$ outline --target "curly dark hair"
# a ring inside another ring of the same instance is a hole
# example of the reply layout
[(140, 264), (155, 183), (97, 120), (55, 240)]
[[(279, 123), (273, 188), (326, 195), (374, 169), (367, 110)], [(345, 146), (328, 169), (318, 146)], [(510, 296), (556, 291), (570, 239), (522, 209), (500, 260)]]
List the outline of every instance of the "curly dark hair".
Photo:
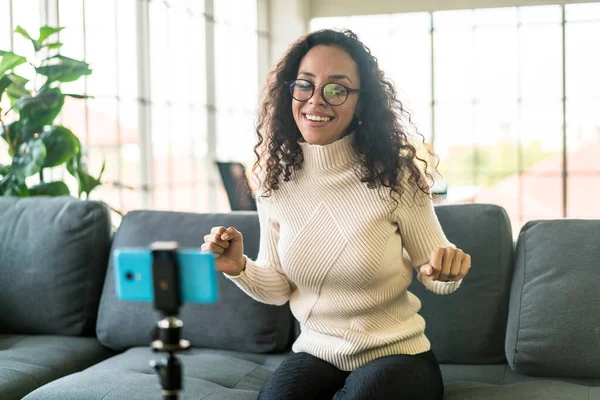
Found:
[[(259, 180), (262, 196), (269, 196), (271, 191), (279, 188), (280, 180), (291, 181), (294, 170), (302, 168), (303, 156), (298, 141), (302, 136), (295, 122), (292, 111), (292, 98), (284, 82), (296, 79), (301, 61), (311, 48), (320, 45), (338, 46), (347, 52), (357, 64), (362, 90), (355, 116), (348, 129), (355, 132), (353, 145), (355, 152), (360, 156), (361, 164), (359, 168), (360, 178), (370, 189), (389, 188), (390, 195), (397, 205), (404, 190), (401, 184), (402, 173), (405, 169), (410, 174), (406, 182), (416, 185), (424, 194), (429, 195), (429, 186), (423, 177), (434, 180), (427, 170), (428, 162), (418, 156), (416, 148), (409, 143), (407, 130), (400, 119), (407, 116), (408, 123), (412, 124), (410, 116), (397, 97), (395, 88), (379, 68), (377, 60), (352, 31), (348, 30), (339, 31), (326, 29), (313, 32), (304, 36), (291, 45), (287, 52), (269, 75), (259, 112), (257, 128), (258, 142), (254, 148), (257, 159), (253, 168), (254, 175), (263, 177)], [(417, 165), (417, 161), (423, 162), (423, 172)], [(361, 125), (357, 120), (356, 115), (360, 115)]]

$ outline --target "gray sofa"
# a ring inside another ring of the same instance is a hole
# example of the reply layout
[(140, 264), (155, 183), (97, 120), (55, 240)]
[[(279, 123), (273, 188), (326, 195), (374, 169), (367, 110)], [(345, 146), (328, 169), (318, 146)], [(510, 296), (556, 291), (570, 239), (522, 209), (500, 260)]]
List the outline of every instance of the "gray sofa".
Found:
[[(124, 246), (146, 246), (156, 240), (176, 240), (183, 246), (199, 246), (205, 233), (214, 225), (233, 225), (244, 233), (247, 255), (256, 257), (260, 227), (254, 212), (213, 215), (152, 211), (129, 212), (113, 237), (107, 209), (100, 203), (64, 198), (0, 198), (0, 399), (61, 400), (161, 399), (157, 376), (148, 361), (160, 357), (148, 349), (157, 317), (150, 303), (119, 302), (116, 296), (109, 249)], [(471, 204), (435, 207), (448, 239), (472, 255), (472, 268), (459, 291), (446, 297), (428, 293), (415, 278), (410, 289), (421, 299), (427, 334), (442, 366), (447, 399), (545, 400), (552, 399), (600, 400), (600, 220), (535, 221), (525, 225), (514, 242), (508, 218), (503, 209), (493, 205)], [(190, 340), (194, 348), (179, 355), (184, 367), (184, 390), (181, 399), (255, 399), (261, 386), (286, 355), (299, 329), (287, 306), (270, 306), (253, 301), (220, 275), (220, 299), (215, 305), (185, 304), (180, 315), (185, 324), (183, 337)]]

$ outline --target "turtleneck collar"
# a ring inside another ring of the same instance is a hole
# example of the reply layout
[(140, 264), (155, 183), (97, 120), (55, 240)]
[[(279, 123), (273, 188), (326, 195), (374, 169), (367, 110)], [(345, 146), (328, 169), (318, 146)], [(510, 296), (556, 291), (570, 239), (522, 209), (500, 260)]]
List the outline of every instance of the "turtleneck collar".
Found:
[(304, 141), (298, 142), (302, 150), (304, 159), (303, 166), (313, 169), (331, 169), (360, 159), (353, 148), (353, 143), (355, 134), (351, 133), (339, 139), (332, 143), (325, 145), (310, 144)]

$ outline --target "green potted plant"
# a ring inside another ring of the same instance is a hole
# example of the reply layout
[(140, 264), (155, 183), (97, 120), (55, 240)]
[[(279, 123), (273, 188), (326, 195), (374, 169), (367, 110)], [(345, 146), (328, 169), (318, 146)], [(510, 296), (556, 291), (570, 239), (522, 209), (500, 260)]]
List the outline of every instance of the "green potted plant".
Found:
[[(64, 167), (76, 180), (78, 185), (77, 198), (88, 198), (93, 189), (102, 184), (101, 180), (104, 169), (104, 163), (97, 177), (91, 175), (84, 160), (80, 141), (74, 133), (64, 126), (55, 124), (55, 120), (61, 111), (66, 97), (81, 99), (85, 96), (61, 92), (60, 84), (66, 82), (73, 82), (92, 73), (89, 64), (61, 55), (58, 51), (63, 44), (51, 38), (64, 28), (46, 26), (40, 27), (38, 39), (34, 39), (26, 30), (19, 26), (14, 31), (32, 43), (35, 53), (32, 60), (9, 51), (0, 51), (0, 103), (5, 94), (10, 101), (10, 107), (6, 112), (0, 108), (0, 136), (8, 145), (9, 162), (4, 165), (0, 162), (0, 196), (51, 196), (74, 195), (63, 180), (47, 181), (44, 171), (49, 168)], [(31, 82), (15, 72), (15, 68), (25, 64), (33, 67), (36, 79)], [(12, 110), (11, 121), (4, 121)], [(35, 87), (38, 82), (43, 82), (39, 88)], [(39, 178), (31, 179), (36, 174)]]

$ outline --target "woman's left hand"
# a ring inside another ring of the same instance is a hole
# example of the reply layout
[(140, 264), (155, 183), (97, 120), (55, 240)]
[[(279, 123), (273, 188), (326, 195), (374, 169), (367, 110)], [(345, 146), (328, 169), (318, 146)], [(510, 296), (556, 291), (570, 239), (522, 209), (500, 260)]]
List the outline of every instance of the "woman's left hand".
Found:
[(457, 281), (465, 277), (471, 266), (471, 257), (460, 249), (448, 247), (444, 248), (438, 247), (432, 252), (429, 263), (425, 264), (420, 267), (420, 272), (433, 280), (448, 281)]

